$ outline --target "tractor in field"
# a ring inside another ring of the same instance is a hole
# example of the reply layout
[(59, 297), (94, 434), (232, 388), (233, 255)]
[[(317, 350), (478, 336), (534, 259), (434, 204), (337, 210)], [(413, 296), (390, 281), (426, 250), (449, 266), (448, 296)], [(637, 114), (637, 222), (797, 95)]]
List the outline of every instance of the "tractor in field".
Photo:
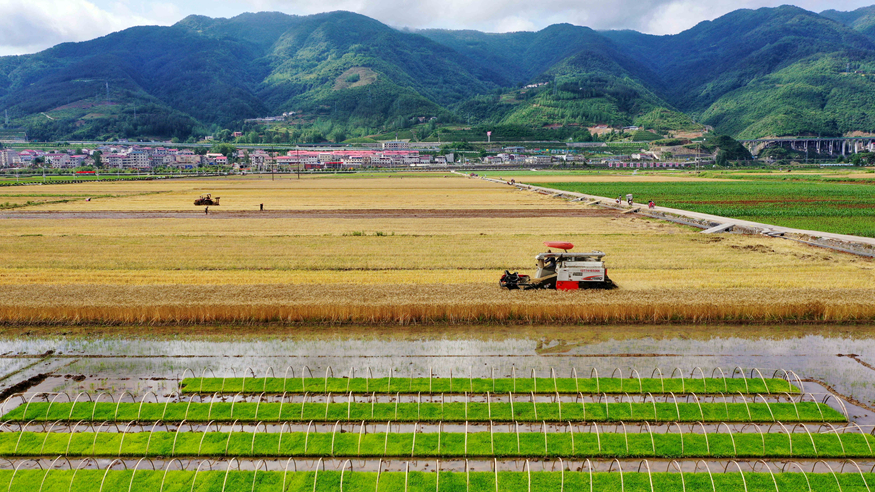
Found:
[(205, 194), (207, 195), (202, 195), (194, 201), (194, 205), (205, 206), (219, 206), (220, 197), (211, 198), (211, 194)]
[(517, 272), (512, 273), (507, 270), (501, 277), (499, 283), (501, 287), (511, 290), (521, 289), (525, 290), (538, 289), (574, 290), (589, 288), (611, 288), (616, 287), (608, 276), (605, 264), (602, 260), (606, 253), (598, 251), (579, 253), (568, 252), (573, 248), (573, 244), (565, 242), (544, 242), (547, 248), (563, 249), (562, 253), (555, 253), (550, 249), (546, 252), (536, 255), (537, 270), (534, 277), (527, 275), (521, 275)]

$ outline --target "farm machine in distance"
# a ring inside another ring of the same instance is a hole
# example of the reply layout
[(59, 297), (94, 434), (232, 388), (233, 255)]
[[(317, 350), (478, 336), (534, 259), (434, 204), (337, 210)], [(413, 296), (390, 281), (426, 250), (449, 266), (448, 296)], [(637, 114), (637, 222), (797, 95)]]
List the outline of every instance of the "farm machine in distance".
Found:
[(555, 253), (549, 250), (536, 256), (537, 268), (535, 276), (521, 275), (517, 272), (511, 273), (506, 269), (499, 282), (501, 287), (511, 290), (521, 289), (525, 290), (540, 289), (574, 290), (589, 288), (613, 288), (614, 284), (607, 275), (607, 270), (603, 261), (605, 253), (598, 251), (577, 253), (567, 252), (573, 248), (573, 244), (565, 242), (544, 242), (548, 248), (563, 249), (562, 253)]
[(212, 198), (210, 193), (205, 195), (202, 195), (194, 201), (194, 205), (207, 206), (219, 206), (220, 197)]

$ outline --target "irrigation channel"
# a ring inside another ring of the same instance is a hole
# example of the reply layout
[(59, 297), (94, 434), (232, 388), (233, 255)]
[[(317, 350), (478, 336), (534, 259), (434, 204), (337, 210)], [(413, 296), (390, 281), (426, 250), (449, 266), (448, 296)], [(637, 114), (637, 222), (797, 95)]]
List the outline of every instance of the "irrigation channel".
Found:
[(0, 491), (178, 491), (534, 491), (594, 490), (643, 491), (870, 491), (875, 485), (875, 390), (869, 381), (875, 368), (865, 356), (875, 344), (860, 328), (815, 329), (781, 337), (737, 335), (743, 331), (679, 329), (677, 336), (643, 328), (615, 329), (603, 339), (582, 328), (547, 328), (523, 334), (465, 332), (374, 336), (366, 331), (333, 331), (287, 339), (253, 339), (245, 341), (47, 338), (11, 339), (0, 342)]

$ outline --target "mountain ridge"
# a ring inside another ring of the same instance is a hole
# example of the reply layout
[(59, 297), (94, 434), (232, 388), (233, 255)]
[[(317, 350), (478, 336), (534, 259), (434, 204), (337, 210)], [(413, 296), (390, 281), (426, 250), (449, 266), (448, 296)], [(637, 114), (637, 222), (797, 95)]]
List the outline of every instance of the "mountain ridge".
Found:
[[(276, 12), (245, 13), (228, 19), (191, 15), (171, 26), (139, 26), (80, 43), (63, 43), (36, 54), (0, 58), (0, 107), (38, 139), (151, 135), (184, 137), (239, 126), (244, 119), (289, 112), (301, 115), (295, 126), (321, 125), (343, 137), (407, 126), (418, 117), (501, 125), (585, 127), (596, 124), (624, 126), (648, 121), (661, 131), (689, 129), (694, 119), (729, 134), (742, 137), (800, 133), (838, 134), (875, 127), (875, 115), (861, 108), (875, 100), (875, 85), (867, 74), (875, 74), (875, 6), (848, 12), (826, 11), (819, 14), (791, 6), (735, 11), (674, 35), (656, 36), (628, 30), (600, 31), (569, 24), (555, 24), (536, 32), (492, 33), (432, 29), (399, 30), (357, 13), (338, 11), (299, 17)], [(662, 124), (654, 125), (648, 115), (666, 115)]]

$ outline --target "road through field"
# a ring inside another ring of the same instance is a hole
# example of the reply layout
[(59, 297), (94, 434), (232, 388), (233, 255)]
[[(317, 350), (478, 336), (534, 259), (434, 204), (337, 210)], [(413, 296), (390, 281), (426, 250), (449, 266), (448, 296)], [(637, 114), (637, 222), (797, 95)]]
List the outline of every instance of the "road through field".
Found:
[[(568, 196), (586, 200), (597, 201), (602, 204), (627, 210), (638, 209), (640, 213), (657, 212), (711, 222), (716, 224), (737, 226), (759, 231), (765, 233), (792, 234), (831, 239), (847, 242), (865, 244), (875, 247), (875, 238), (849, 235), (818, 231), (798, 229), (709, 214), (659, 206), (648, 209), (646, 204), (634, 203), (630, 205), (623, 202), (617, 205), (615, 199), (601, 196), (565, 191), (541, 186), (518, 183), (515, 187), (533, 191)], [(506, 185), (504, 181), (487, 178), (481, 178), (494, 183)]]

